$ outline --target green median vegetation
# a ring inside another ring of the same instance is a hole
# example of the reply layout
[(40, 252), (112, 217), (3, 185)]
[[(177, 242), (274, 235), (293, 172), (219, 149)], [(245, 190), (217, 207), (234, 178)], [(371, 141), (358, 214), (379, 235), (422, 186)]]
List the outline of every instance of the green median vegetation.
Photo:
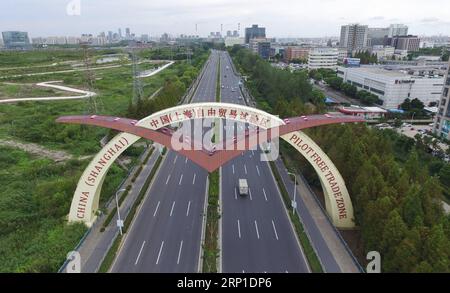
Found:
[(217, 260), (219, 256), (218, 240), (219, 224), (220, 215), (218, 210), (219, 206), (219, 184), (220, 178), (218, 169), (210, 174), (209, 175), (208, 201), (206, 226), (205, 231), (205, 238), (203, 248), (203, 273), (217, 273)]

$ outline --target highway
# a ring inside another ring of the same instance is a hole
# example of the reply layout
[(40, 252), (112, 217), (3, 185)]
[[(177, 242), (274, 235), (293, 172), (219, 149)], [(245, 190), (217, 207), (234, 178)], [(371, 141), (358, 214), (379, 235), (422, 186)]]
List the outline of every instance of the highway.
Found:
[[(160, 168), (125, 238), (111, 269), (112, 272), (142, 272), (191, 273), (199, 271), (200, 253), (206, 190), (207, 172), (192, 162), (174, 152), (169, 151)], [(200, 102), (215, 101), (216, 86), (219, 55), (216, 51), (212, 51), (203, 76), (194, 95), (192, 102)]]
[[(283, 203), (277, 186), (268, 163), (260, 160), (260, 151), (246, 151), (242, 156), (231, 161), (222, 167), (221, 174), (222, 233), (221, 238), (222, 272), (226, 273), (237, 272), (253, 272), (257, 273), (270, 272), (309, 272), (306, 258), (299, 244)], [(238, 87), (239, 77), (232, 72), (231, 59), (227, 52), (221, 52), (221, 84), (225, 87), (221, 88), (221, 101), (230, 103), (245, 104)], [(237, 187), (239, 178), (247, 178), (250, 192), (249, 196), (240, 196)], [(237, 125), (238, 131), (243, 131), (243, 125)], [(227, 131), (235, 126), (226, 124)]]

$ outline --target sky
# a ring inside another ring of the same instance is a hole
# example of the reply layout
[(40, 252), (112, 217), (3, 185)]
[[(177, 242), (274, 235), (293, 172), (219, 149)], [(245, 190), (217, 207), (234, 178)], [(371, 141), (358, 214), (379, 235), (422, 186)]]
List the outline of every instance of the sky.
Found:
[(44, 36), (77, 36), (83, 33), (91, 33), (95, 35), (103, 31), (115, 31), (129, 27), (135, 35), (146, 34), (159, 37), (164, 31), (174, 36), (182, 34), (206, 36), (212, 31), (220, 31), (222, 23), (224, 33), (228, 30), (237, 30), (239, 22), (243, 36), (244, 28), (256, 23), (266, 28), (267, 37), (314, 37), (339, 36), (340, 26), (349, 23), (357, 23), (366, 24), (370, 27), (386, 27), (393, 23), (402, 23), (408, 25), (410, 34), (425, 35), (450, 35), (450, 8), (447, 0), (282, 0), (106, 0), (0, 0), (0, 31), (13, 30), (28, 31), (31, 37)]

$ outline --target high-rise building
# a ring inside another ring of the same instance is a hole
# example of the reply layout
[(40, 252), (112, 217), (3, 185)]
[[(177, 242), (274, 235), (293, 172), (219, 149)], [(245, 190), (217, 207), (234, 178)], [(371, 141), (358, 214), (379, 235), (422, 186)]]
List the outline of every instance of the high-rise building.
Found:
[(233, 33), (233, 37), (239, 37), (239, 34), (237, 30), (234, 30)]
[(27, 32), (11, 31), (4, 31), (6, 32), (2, 32), (2, 36), (4, 44), (4, 46), (8, 49), (18, 49), (22, 50), (26, 49), (30, 49), (31, 47), (30, 41)]
[(408, 35), (408, 26), (401, 24), (391, 24), (389, 27), (388, 37), (403, 36)]
[(347, 25), (341, 27), (340, 43), (340, 47), (345, 47), (348, 51), (352, 51), (362, 49), (367, 47), (368, 33), (368, 25), (351, 24)]
[(337, 64), (339, 53), (338, 48), (332, 48), (326, 47), (328, 48), (316, 48), (312, 49), (309, 53), (308, 64), (308, 68), (309, 70), (322, 68), (335, 70), (337, 68)]
[(231, 37), (232, 35), (232, 33), (229, 29), (226, 33), (227, 38), (228, 37)]
[(118, 34), (120, 39), (122, 38), (122, 31), (120, 27), (118, 30)]
[(391, 46), (398, 50), (413, 51), (418, 51), (420, 46), (420, 40), (417, 36), (407, 35), (404, 35), (400, 36), (396, 36), (388, 38), (386, 43)]
[(450, 89), (450, 66), (445, 76), (444, 81), (444, 86), (441, 98), (439, 102), (438, 111), (437, 115), (436, 115), (433, 129), (436, 134), (441, 137), (448, 139), (450, 139), (450, 93), (449, 95)]
[(375, 46), (384, 45), (385, 37), (389, 35), (390, 29), (388, 28), (369, 28), (368, 31), (368, 44), (366, 44), (370, 47)]
[(270, 58), (271, 50), (271, 43), (267, 41), (261, 41), (263, 42), (258, 42), (258, 54), (261, 58), (266, 59), (266, 60)]
[(131, 39), (131, 35), (130, 28), (126, 28), (125, 31), (126, 35), (125, 36), (127, 40)]
[(245, 43), (247, 44), (249, 43), (251, 39), (258, 38), (258, 39), (263, 38), (267, 37), (266, 36), (265, 28), (261, 27), (258, 27), (257, 23), (251, 26), (253, 27), (245, 28)]
[(166, 33), (162, 34), (162, 35), (160, 39), (161, 42), (168, 42), (170, 39), (168, 34)]

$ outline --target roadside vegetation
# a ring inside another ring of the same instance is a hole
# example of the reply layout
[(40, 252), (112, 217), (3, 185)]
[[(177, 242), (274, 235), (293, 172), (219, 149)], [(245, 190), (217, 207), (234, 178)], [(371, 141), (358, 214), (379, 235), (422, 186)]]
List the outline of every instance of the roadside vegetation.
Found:
[(218, 246), (218, 242), (219, 222), (220, 216), (218, 208), (219, 208), (219, 184), (220, 178), (218, 169), (217, 170), (209, 174), (208, 204), (207, 211), (207, 218), (205, 230), (205, 238), (203, 248), (203, 273), (217, 273), (218, 266), (217, 261), (220, 252)]
[[(450, 180), (449, 164), (434, 158), (426, 152), (420, 143), (389, 130), (377, 130), (361, 125), (339, 125), (314, 128), (306, 131), (330, 157), (340, 171), (345, 181), (354, 205), (356, 223), (361, 231), (357, 234), (359, 250), (360, 262), (365, 264), (365, 256), (368, 251), (376, 250), (382, 255), (382, 272), (450, 272), (450, 216), (444, 214), (441, 202), (448, 190)], [(230, 50), (236, 64), (244, 74), (248, 76), (251, 92), (257, 99), (261, 108), (270, 110), (272, 106), (281, 117), (296, 116), (319, 111), (320, 107), (308, 108), (305, 103), (310, 102), (313, 95), (311, 87), (306, 86), (308, 75), (304, 73), (293, 73), (290, 78), (285, 71), (262, 65), (263, 60), (247, 51), (236, 47)], [(281, 143), (282, 154), (294, 169), (303, 173), (311, 185), (321, 190), (320, 183), (312, 167), (292, 148), (284, 147)], [(287, 84), (292, 77), (304, 80), (298, 83), (304, 85), (297, 94), (284, 95), (286, 91), (272, 92), (280, 84)]]
[[(0, 193), (0, 272), (56, 272), (64, 261), (67, 253), (73, 249), (86, 231), (85, 225), (67, 225), (67, 216), (74, 191), (78, 180), (89, 161), (72, 159), (59, 163), (12, 148), (0, 146), (0, 181), (3, 187)], [(39, 144), (51, 150), (64, 150), (75, 157), (95, 155), (101, 148), (99, 141), (106, 135), (111, 136), (115, 133), (98, 127), (56, 124), (55, 120), (58, 116), (88, 114), (88, 109), (86, 100), (71, 100), (69, 101), (35, 102), (24, 102), (0, 105), (0, 138), (4, 140)], [(127, 115), (133, 91), (132, 67), (128, 65), (119, 67), (94, 71), (95, 81), (93, 90), (98, 93), (99, 114), (123, 116)], [(161, 93), (154, 99), (156, 107), (141, 111), (138, 115), (149, 115), (160, 107), (168, 106), (166, 98), (170, 98), (170, 106), (177, 102), (183, 93), (179, 88), (173, 89), (170, 84), (188, 83), (188, 75), (195, 77), (195, 72), (191, 71), (185, 75), (185, 71), (191, 67), (200, 66), (207, 57), (207, 50), (194, 51), (192, 66), (181, 60), (155, 76), (144, 78), (143, 102), (158, 89), (163, 87)], [(29, 66), (33, 71), (39, 68), (42, 72), (53, 71), (53, 67), (33, 67), (67, 61), (81, 61), (83, 53), (78, 49), (64, 50), (63, 49), (21, 52), (0, 52), (0, 76), (5, 68)], [(46, 75), (25, 76), (3, 80), (1, 82), (22, 83), (34, 83), (52, 80), (62, 80), (65, 85), (77, 88), (86, 88), (85, 72), (72, 72)], [(114, 163), (109, 171), (103, 186), (100, 201), (102, 206), (115, 192), (128, 172)], [(124, 154), (132, 160), (126, 167), (132, 167), (144, 148), (131, 146)], [(92, 57), (105, 54), (121, 52), (121, 49), (93, 51)], [(144, 63), (140, 66), (144, 71), (157, 65)]]

